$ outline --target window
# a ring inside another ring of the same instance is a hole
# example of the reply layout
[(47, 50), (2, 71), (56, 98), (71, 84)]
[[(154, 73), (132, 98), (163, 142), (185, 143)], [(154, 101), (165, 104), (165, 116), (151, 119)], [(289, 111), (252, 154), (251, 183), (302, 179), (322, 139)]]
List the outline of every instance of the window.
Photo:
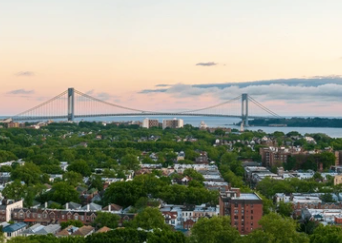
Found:
[(78, 215), (75, 215), (74, 218), (76, 220), (78, 220)]
[(236, 216), (235, 214), (234, 219), (236, 219), (237, 221), (238, 217), (237, 214)]
[(253, 214), (253, 210), (251, 210), (251, 214)]
[(253, 220), (253, 216), (251, 216), (251, 220)]
[(242, 208), (241, 213), (242, 214), (244, 214), (244, 210)]
[(234, 213), (237, 214), (238, 212), (238, 210), (234, 210)]
[(236, 201), (234, 204), (234, 207), (238, 207), (238, 203)]
[(65, 219), (65, 215), (62, 215), (62, 219)]

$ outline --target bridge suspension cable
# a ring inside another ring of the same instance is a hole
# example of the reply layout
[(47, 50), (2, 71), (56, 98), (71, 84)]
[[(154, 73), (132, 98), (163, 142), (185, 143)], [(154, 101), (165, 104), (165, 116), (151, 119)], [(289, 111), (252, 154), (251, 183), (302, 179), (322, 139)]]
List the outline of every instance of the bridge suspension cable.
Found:
[(49, 104), (58, 99), (59, 99), (65, 95), (66, 95), (67, 91), (67, 90), (49, 100), (42, 103), (34, 107), (29, 109), (14, 116), (14, 117), (18, 117), (23, 116), (27, 114), (28, 117), (28, 114), (40, 108)]
[(98, 102), (111, 106), (123, 109), (137, 112), (143, 112), (141, 113), (149, 112), (158, 113), (160, 112), (146, 111), (138, 109), (131, 108), (122, 106), (115, 104), (107, 102), (91, 96), (83, 93), (77, 90), (75, 90), (75, 94), (76, 93), (82, 96), (90, 99), (94, 101)]
[(232, 99), (219, 104), (203, 108), (200, 109), (190, 110), (179, 112), (177, 112), (182, 114), (185, 113), (190, 113), (200, 111), (206, 110), (218, 107), (232, 102), (237, 100), (241, 99), (241, 95)]
[(280, 118), (282, 117), (280, 116), (276, 113), (272, 111), (266, 107), (261, 104), (252, 97), (250, 96), (248, 96), (249, 100), (260, 108), (262, 109), (273, 116)]

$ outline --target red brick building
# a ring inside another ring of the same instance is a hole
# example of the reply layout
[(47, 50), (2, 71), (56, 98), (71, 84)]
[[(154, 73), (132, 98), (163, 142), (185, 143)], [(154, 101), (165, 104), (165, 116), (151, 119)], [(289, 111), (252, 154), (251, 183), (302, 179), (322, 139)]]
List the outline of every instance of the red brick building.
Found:
[(240, 193), (240, 188), (230, 188), (230, 190), (220, 193), (219, 203), (220, 207), (220, 215), (223, 216), (229, 215), (231, 219), (231, 225), (236, 228), (242, 235), (250, 233), (252, 230), (260, 227), (258, 222), (261, 218), (263, 214), (263, 206), (262, 199), (255, 193)]
[[(35, 223), (39, 223), (43, 225), (60, 223), (65, 222), (69, 220), (80, 220), (84, 225), (88, 225), (93, 223), (97, 215), (96, 211), (78, 210), (74, 210), (42, 209), (37, 209), (33, 208), (29, 209), (25, 208), (14, 208), (11, 213), (11, 219), (16, 222)], [(117, 214), (121, 218), (119, 222), (120, 226), (125, 221), (131, 221), (135, 216), (135, 214)]]

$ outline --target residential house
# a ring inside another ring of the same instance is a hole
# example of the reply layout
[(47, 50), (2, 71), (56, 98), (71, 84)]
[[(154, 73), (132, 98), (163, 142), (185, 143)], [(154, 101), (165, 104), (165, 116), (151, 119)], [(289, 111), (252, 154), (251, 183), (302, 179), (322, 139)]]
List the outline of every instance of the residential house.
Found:
[(16, 237), (17, 236), (21, 234), (26, 228), (27, 224), (22, 222), (16, 222), (18, 223), (11, 224), (7, 226), (2, 229), (2, 232), (5, 233), (6, 238)]

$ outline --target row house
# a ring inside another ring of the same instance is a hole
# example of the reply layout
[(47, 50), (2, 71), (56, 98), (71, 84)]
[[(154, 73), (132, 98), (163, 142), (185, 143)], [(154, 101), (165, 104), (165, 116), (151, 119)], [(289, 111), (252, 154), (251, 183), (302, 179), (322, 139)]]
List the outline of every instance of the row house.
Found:
[[(84, 225), (88, 225), (94, 222), (97, 215), (97, 211), (81, 210), (69, 210), (47, 209), (36, 209), (30, 208), (32, 209), (22, 208), (17, 208), (12, 210), (11, 215), (11, 219), (18, 222), (39, 223), (43, 225), (54, 224), (68, 221), (69, 220), (80, 220)], [(117, 213), (118, 216), (120, 216), (119, 225), (121, 225), (126, 221), (132, 221), (136, 214), (126, 213)], [(108, 211), (100, 211), (107, 212), (112, 209), (109, 207)]]
[(87, 211), (79, 210), (68, 210), (46, 209), (36, 209), (19, 208), (12, 210), (11, 216), (12, 220), (19, 222), (39, 223), (43, 225), (54, 224), (68, 221), (69, 220), (78, 220), (82, 221), (82, 223), (87, 225), (92, 223), (96, 217), (96, 212)]
[(166, 223), (176, 228), (185, 229), (190, 229), (200, 218), (205, 217), (211, 218), (211, 217), (219, 215), (219, 205), (212, 207), (208, 206), (204, 204), (200, 205), (169, 205), (165, 204), (160, 210), (165, 219)]

